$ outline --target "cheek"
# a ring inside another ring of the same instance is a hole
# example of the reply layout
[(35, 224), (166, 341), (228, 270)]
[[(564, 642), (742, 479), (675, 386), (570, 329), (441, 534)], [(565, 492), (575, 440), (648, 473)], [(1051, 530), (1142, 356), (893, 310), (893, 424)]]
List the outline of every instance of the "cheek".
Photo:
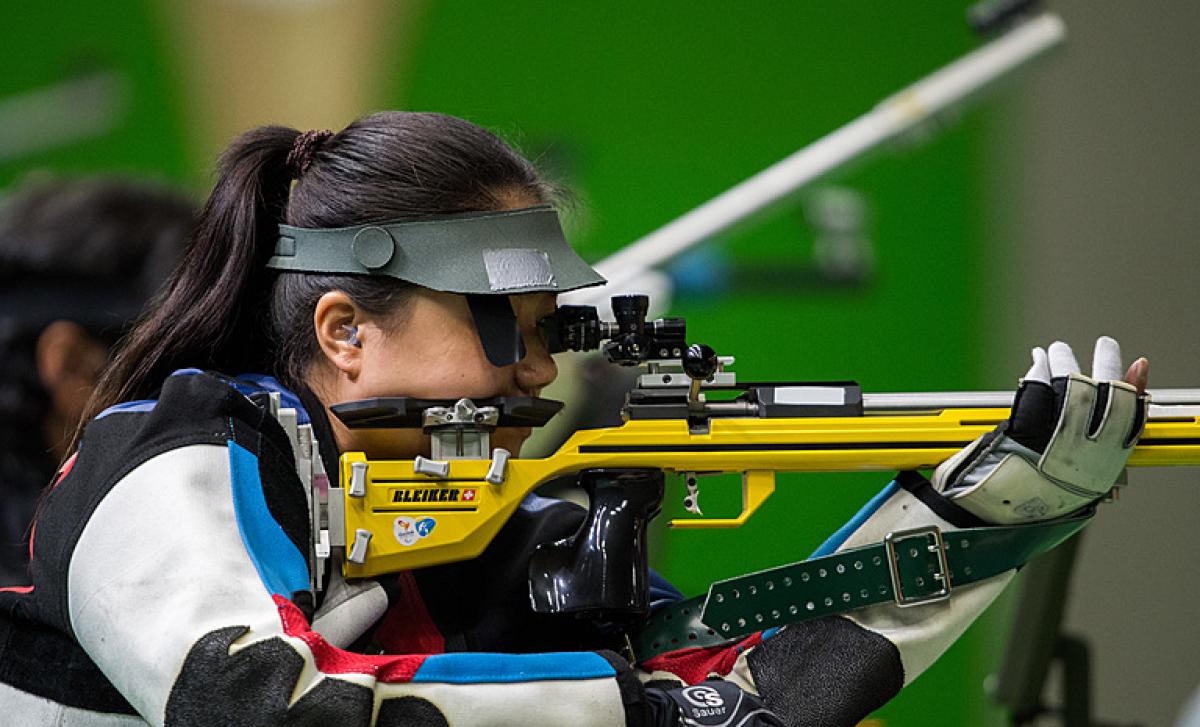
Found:
[(403, 334), (393, 336), (366, 354), (363, 372), (363, 385), (373, 392), (368, 396), (409, 396), (419, 398), (448, 398), (489, 396), (495, 393), (497, 370), (487, 362), (477, 341), (468, 338), (457, 331), (448, 331), (436, 336), (433, 332), (407, 331)]

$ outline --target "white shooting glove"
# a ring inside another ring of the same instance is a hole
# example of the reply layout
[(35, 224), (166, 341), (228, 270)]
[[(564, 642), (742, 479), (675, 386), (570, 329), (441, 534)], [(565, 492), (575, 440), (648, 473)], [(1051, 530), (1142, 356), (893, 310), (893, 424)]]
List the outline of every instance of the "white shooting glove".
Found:
[(1009, 419), (936, 468), (932, 481), (935, 488), (978, 517), (993, 524), (1013, 524), (1047, 520), (1072, 513), (1103, 497), (1115, 484), (1144, 426), (1148, 399), (1123, 380), (1119, 343), (1103, 336), (1096, 343), (1091, 377), (1083, 376), (1069, 345), (1055, 341), (1047, 352), (1039, 347), (1032, 350), (1033, 364), (1019, 386)]

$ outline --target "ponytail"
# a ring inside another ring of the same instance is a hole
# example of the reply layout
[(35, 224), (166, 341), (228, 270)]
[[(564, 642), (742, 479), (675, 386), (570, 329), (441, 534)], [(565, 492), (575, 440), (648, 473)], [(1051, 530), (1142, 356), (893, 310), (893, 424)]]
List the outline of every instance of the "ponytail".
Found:
[(71, 449), (78, 445), (83, 425), (110, 405), (147, 396), (174, 370), (186, 366), (235, 372), (259, 370), (270, 362), (270, 353), (254, 339), (266, 333), (256, 313), (265, 313), (265, 262), (270, 257), (287, 202), (292, 173), (287, 159), (300, 132), (283, 126), (259, 127), (240, 136), (220, 158), (218, 181), (200, 216), (185, 255), (163, 291), (124, 340), (97, 385), (86, 412), (77, 429)]

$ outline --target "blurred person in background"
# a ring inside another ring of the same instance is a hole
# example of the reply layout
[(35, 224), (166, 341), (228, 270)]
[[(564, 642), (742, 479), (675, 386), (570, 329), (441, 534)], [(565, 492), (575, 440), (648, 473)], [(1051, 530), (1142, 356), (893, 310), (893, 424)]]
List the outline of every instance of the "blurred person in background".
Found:
[(163, 186), (113, 177), (62, 179), (40, 176), (26, 180), (0, 199), (0, 585), (27, 584), (28, 532), (38, 499), (64, 457), (71, 436), (116, 341), (163, 282), (180, 257), (194, 214), (193, 204), (181, 194)]

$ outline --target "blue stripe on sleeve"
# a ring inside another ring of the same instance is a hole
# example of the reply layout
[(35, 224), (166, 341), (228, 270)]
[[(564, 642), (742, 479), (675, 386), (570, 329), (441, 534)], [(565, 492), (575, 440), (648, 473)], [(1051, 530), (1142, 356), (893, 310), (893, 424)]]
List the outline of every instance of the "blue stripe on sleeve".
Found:
[(233, 382), (235, 389), (246, 396), (261, 391), (280, 393), (281, 407), (295, 409), (297, 413), (297, 424), (310, 424), (310, 418), (299, 398), (296, 394), (285, 388), (275, 379), (269, 375), (257, 374), (243, 374), (236, 377)]
[(246, 549), (265, 587), (270, 593), (290, 599), (295, 592), (309, 590), (309, 575), (305, 558), (270, 513), (261, 484), (256, 455), (232, 441), (228, 443), (232, 480), (232, 493), (237, 524)]
[(894, 494), (899, 490), (899, 485), (893, 480), (868, 502), (844, 525), (836, 531), (809, 556), (811, 558), (822, 557), (833, 553), (872, 515)]
[(141, 412), (148, 412), (153, 410), (157, 402), (156, 400), (135, 400), (114, 405), (107, 408), (95, 417), (95, 420), (99, 420), (116, 413)]
[[(120, 403), (116, 404), (105, 409), (95, 417), (95, 421), (115, 413), (146, 412), (153, 411), (158, 400), (148, 399), (146, 400), (138, 400)], [(170, 376), (187, 375), (191, 375), (203, 373), (200, 369), (191, 368), (175, 370)]]
[(662, 607), (678, 601), (683, 600), (683, 594), (655, 570), (649, 569), (649, 598), (651, 603), (650, 607), (652, 612)]
[(614, 677), (617, 671), (605, 658), (593, 652), (564, 652), (529, 654), (469, 653), (437, 654), (426, 658), (413, 677), (413, 683), (430, 682), (461, 684), (480, 683), (504, 683), (558, 680), (576, 680)]
[(530, 513), (535, 513), (563, 502), (563, 500), (540, 496), (534, 493), (530, 493), (522, 501), (519, 506), (521, 509)]

